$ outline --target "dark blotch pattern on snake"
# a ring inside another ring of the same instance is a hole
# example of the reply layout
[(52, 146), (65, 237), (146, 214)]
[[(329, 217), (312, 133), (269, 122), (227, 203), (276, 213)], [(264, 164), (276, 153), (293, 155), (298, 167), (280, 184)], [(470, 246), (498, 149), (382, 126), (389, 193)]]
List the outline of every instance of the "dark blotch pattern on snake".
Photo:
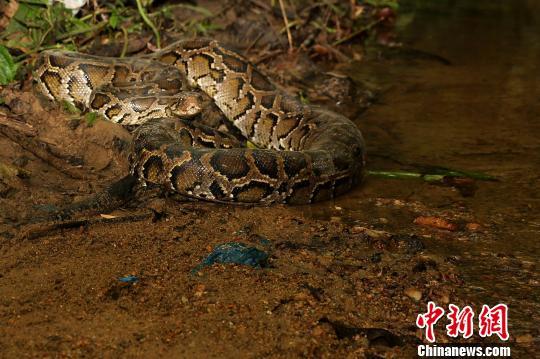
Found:
[[(197, 39), (181, 41), (149, 56), (125, 59), (108, 58), (63, 51), (45, 51), (40, 56), (34, 72), (37, 88), (50, 99), (57, 101), (67, 101), (81, 108), (100, 113), (105, 119), (125, 125), (136, 125), (130, 158), (132, 174), (144, 183), (155, 183), (186, 196), (217, 202), (276, 203), (308, 203), (332, 198), (347, 191), (363, 178), (365, 147), (361, 133), (350, 120), (339, 114), (314, 106), (306, 105), (279, 89), (265, 76), (243, 57), (212, 40)], [(205, 98), (209, 100), (244, 137), (257, 148), (250, 148), (230, 134), (194, 122), (190, 119), (205, 109)]]

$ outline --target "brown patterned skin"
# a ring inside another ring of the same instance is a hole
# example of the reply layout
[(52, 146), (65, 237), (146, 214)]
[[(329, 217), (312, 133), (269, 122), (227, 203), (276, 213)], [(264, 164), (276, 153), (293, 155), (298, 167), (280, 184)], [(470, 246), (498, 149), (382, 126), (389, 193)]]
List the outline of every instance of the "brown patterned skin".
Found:
[[(48, 97), (56, 101), (63, 100), (100, 113), (107, 119), (126, 125), (139, 125), (134, 134), (131, 156), (131, 171), (142, 182), (156, 183), (183, 195), (209, 201), (253, 203), (289, 203), (300, 204), (329, 199), (347, 191), (363, 178), (365, 147), (361, 133), (350, 120), (336, 113), (302, 103), (279, 89), (243, 57), (212, 40), (197, 39), (181, 41), (145, 58), (131, 59), (116, 59), (62, 52), (44, 52), (40, 57), (34, 74), (38, 89)], [(234, 136), (187, 120), (205, 109), (205, 98), (210, 99), (240, 133), (258, 148), (245, 148)]]

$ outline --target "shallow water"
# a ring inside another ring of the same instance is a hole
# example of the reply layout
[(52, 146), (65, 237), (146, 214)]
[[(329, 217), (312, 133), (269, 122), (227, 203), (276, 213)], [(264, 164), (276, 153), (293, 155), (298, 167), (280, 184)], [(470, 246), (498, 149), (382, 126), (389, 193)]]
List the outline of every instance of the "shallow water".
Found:
[[(500, 182), (478, 182), (475, 196), (464, 197), (451, 188), (412, 181), (370, 178), (350, 195), (339, 199), (329, 206), (324, 204), (308, 209), (315, 216), (333, 216), (347, 220), (368, 223), (376, 228), (397, 231), (415, 231), (412, 220), (422, 212), (447, 215), (462, 213), (468, 220), (480, 223), (486, 229), (480, 233), (445, 234), (431, 231), (426, 240), (429, 249), (445, 257), (456, 257), (466, 283), (460, 296), (481, 305), (503, 302), (510, 306), (510, 334), (537, 333), (540, 293), (537, 260), (540, 254), (540, 193), (539, 189), (540, 157), (540, 71), (539, 2), (531, 1), (404, 1), (398, 39), (405, 46), (401, 51), (375, 48), (369, 51), (369, 61), (352, 66), (350, 73), (355, 80), (370, 83), (380, 89), (382, 100), (356, 119), (368, 142), (369, 164), (370, 169), (400, 170), (432, 165), (489, 173), (498, 177)], [(398, 200), (397, 205), (380, 205), (385, 199)], [(448, 59), (451, 64), (446, 65), (430, 54)], [(413, 210), (411, 203), (425, 206), (424, 210)]]
[[(407, 342), (415, 332), (414, 320), (434, 292), (441, 301), (447, 292), (450, 303), (471, 304), (478, 315), (481, 304), (508, 303), (510, 331), (513, 340), (527, 334), (538, 337), (539, 285), (537, 266), (540, 227), (538, 182), (540, 163), (538, 82), (540, 46), (537, 36), (539, 4), (522, 1), (432, 1), (402, 3), (398, 33), (405, 48), (396, 50), (371, 47), (366, 60), (352, 65), (347, 71), (359, 84), (368, 84), (379, 91), (379, 101), (355, 119), (366, 138), (371, 170), (418, 170), (419, 166), (436, 165), (465, 170), (485, 172), (499, 177), (499, 182), (478, 182), (475, 196), (463, 197), (456, 189), (414, 181), (367, 178), (364, 184), (334, 201), (305, 206), (259, 208), (226, 206), (197, 203), (172, 204), (165, 200), (144, 204), (164, 218), (148, 221), (101, 223), (56, 233), (31, 241), (0, 240), (0, 319), (0, 348), (8, 353), (93, 356), (104, 350), (112, 356), (162, 352), (204, 357), (213, 351), (237, 357), (239, 351), (253, 350), (253, 357), (295, 353), (299, 356), (341, 356), (373, 351), (364, 340), (338, 339), (327, 321), (337, 319), (354, 328), (384, 328), (402, 336)], [(43, 110), (30, 92), (14, 92), (33, 112), (20, 105), (23, 113), (33, 113), (41, 136), (104, 175), (86, 183), (69, 178), (2, 137), (2, 162), (13, 163), (23, 154), (29, 157), (27, 168), (32, 175), (22, 189), (1, 203), (0, 212), (10, 218), (13, 212), (37, 203), (61, 203), (61, 198), (89, 195), (126, 171), (125, 157), (116, 151), (117, 138), (129, 141), (127, 132), (104, 122), (73, 128), (57, 118), (60, 113)], [(273, 243), (271, 269), (262, 271), (230, 266), (215, 266), (200, 276), (190, 275), (212, 248), (235, 240), (258, 245), (266, 239)], [(397, 250), (389, 243), (367, 246), (368, 238), (356, 234), (351, 224), (422, 239), (426, 247), (424, 255)], [(412, 221), (421, 214), (442, 217), (456, 222), (461, 229), (451, 232), (418, 226)], [(439, 260), (435, 271), (414, 271), (423, 255)], [(118, 279), (135, 274), (142, 280), (131, 289), (118, 285)], [(444, 261), (458, 265), (464, 284), (454, 294), (453, 267)], [(416, 340), (394, 350), (397, 358), (416, 351)], [(423, 295), (418, 303), (403, 293), (412, 287)], [(462, 229), (466, 223), (479, 223), (483, 230), (475, 232)], [(521, 346), (511, 344), (515, 358)], [(444, 65), (437, 56), (448, 59), (452, 65)], [(331, 221), (305, 220), (309, 216)], [(130, 218), (123, 210), (115, 214)]]

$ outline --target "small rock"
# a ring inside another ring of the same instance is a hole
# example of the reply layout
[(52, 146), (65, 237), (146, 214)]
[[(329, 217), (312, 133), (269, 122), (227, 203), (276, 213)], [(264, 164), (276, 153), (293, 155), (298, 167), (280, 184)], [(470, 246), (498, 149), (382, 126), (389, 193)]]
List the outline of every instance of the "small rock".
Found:
[(476, 223), (467, 223), (466, 225), (466, 229), (470, 231), (477, 231), (481, 230), (482, 226), (480, 224)]
[(353, 227), (352, 228), (352, 233), (363, 233), (372, 238), (376, 239), (385, 238), (389, 238), (391, 234), (385, 231), (375, 230), (360, 226), (355, 226)]
[(413, 287), (412, 287), (405, 289), (404, 292), (406, 295), (416, 301), (418, 301), (422, 298), (422, 294), (421, 291)]
[(445, 294), (440, 297), (440, 302), (443, 304), (448, 304), (450, 301), (449, 296)]
[(197, 297), (202, 297), (202, 296), (204, 293), (205, 289), (205, 285), (201, 284), (197, 284), (199, 285), (196, 285), (194, 291), (194, 295)]
[(237, 333), (241, 335), (245, 334), (247, 329), (245, 325), (241, 324), (236, 327), (236, 329)]
[(531, 343), (533, 340), (533, 336), (529, 333), (530, 334), (525, 334), (516, 336), (516, 342), (522, 344)]
[(312, 333), (313, 336), (318, 337), (322, 336), (327, 331), (320, 325), (318, 325), (313, 328)]
[(432, 227), (434, 228), (452, 231), (456, 231), (458, 228), (456, 224), (439, 217), (429, 216), (420, 216), (415, 219), (413, 223), (423, 226)]

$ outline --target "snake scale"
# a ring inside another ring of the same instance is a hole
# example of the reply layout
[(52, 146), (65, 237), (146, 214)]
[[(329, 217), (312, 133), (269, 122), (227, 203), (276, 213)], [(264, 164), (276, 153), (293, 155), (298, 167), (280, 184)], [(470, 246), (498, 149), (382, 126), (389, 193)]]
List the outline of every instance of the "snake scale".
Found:
[[(130, 153), (131, 173), (144, 184), (154, 183), (185, 196), (208, 201), (270, 204), (275, 203), (303, 204), (332, 198), (347, 191), (363, 178), (365, 147), (360, 130), (346, 117), (319, 107), (304, 104), (278, 87), (242, 56), (211, 39), (180, 40), (151, 55), (124, 59), (93, 56), (72, 52), (52, 50), (41, 53), (35, 66), (34, 77), (38, 90), (51, 100), (68, 102), (82, 109), (97, 112), (108, 120), (135, 128)], [(209, 104), (217, 107), (231, 125), (241, 133), (244, 142), (227, 132), (206, 126), (194, 120)], [(246, 140), (255, 145), (246, 147)]]

